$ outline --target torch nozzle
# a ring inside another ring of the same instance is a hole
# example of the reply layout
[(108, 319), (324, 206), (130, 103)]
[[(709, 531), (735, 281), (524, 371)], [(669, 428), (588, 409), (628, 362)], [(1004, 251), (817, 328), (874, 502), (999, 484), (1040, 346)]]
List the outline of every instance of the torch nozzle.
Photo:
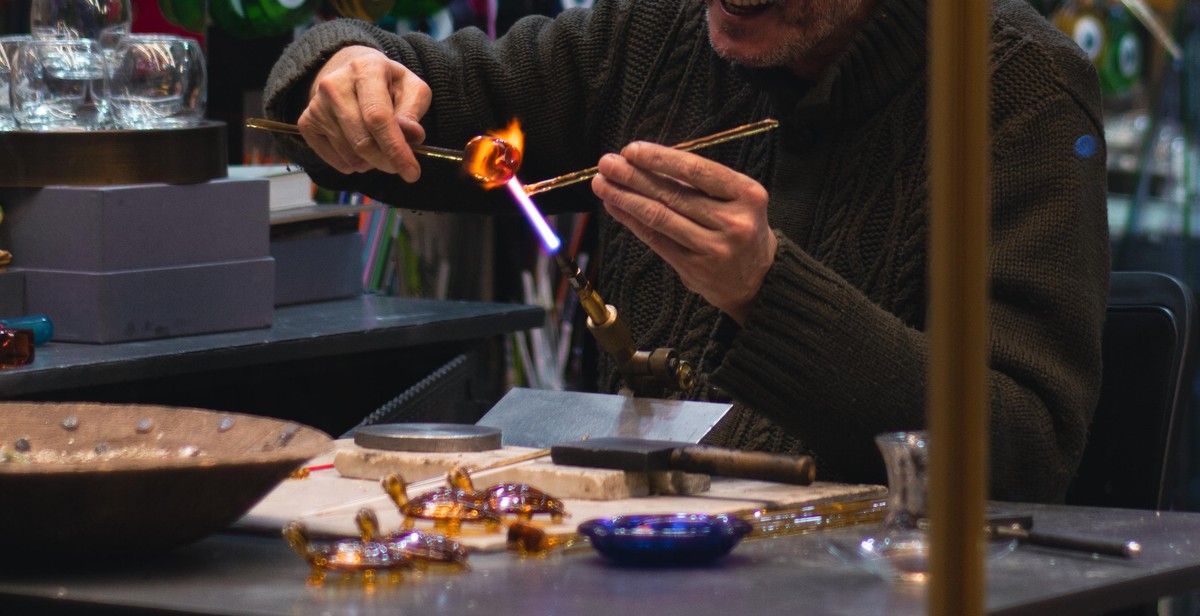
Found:
[(560, 252), (556, 254), (556, 261), (561, 273), (578, 296), (581, 306), (593, 323), (599, 326), (607, 324), (612, 318), (611, 313), (588, 279), (584, 275), (580, 267), (571, 257)]

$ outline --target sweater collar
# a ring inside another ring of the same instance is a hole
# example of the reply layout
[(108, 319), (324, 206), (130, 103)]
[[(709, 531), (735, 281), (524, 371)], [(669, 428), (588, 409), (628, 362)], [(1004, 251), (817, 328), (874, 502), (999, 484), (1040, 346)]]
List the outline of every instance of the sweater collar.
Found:
[(878, 0), (872, 14), (844, 49), (818, 79), (812, 82), (804, 82), (779, 69), (742, 69), (747, 78), (771, 94), (785, 124), (826, 125), (835, 121), (862, 118), (880, 108), (924, 69), (927, 62), (928, 0)]

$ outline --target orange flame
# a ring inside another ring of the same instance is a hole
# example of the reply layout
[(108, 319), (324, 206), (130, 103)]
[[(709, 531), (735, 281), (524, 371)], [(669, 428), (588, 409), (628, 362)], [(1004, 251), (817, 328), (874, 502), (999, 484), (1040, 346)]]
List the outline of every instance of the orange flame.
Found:
[(465, 153), (464, 167), (488, 189), (504, 184), (515, 175), (521, 164), (524, 139), (518, 121), (514, 118), (506, 129), (490, 132), (488, 137), (481, 136), (473, 139), (468, 143)]
[(524, 136), (518, 121), (515, 117), (506, 129), (499, 131), (493, 131), (488, 133), (506, 142), (518, 151), (523, 152), (524, 148)]

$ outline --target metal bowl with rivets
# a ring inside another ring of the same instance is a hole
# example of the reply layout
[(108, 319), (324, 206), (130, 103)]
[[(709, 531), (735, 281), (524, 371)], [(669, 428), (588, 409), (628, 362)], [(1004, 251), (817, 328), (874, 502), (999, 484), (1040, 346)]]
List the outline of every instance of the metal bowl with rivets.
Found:
[(0, 402), (0, 527), (8, 547), (35, 560), (42, 556), (147, 554), (168, 551), (228, 527), (296, 469), (332, 447), (332, 438), (316, 429), (289, 421), (250, 415), (191, 408), (130, 404), (30, 402)]

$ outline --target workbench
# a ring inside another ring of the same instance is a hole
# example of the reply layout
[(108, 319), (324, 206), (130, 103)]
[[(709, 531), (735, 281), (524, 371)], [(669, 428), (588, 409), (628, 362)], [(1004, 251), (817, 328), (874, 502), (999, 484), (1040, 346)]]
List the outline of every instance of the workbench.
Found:
[[(448, 301), (373, 295), (277, 308), (269, 328), (108, 344), (50, 342), (37, 348), (33, 364), (0, 371), (0, 399), (117, 402), (189, 406), (255, 414), (299, 421), (337, 436), (375, 409), (459, 355), (466, 354), (472, 359), (481, 414), (502, 394), (499, 376), (488, 371), (487, 349), (500, 347), (501, 335), (542, 325), (545, 311), (535, 306), (481, 302)], [(472, 424), (476, 416), (442, 418)]]
[[(646, 569), (615, 566), (589, 548), (525, 558), (509, 552), (472, 554), (469, 571), (408, 574), (398, 583), (379, 584), (369, 592), (356, 582), (342, 583), (331, 577), (323, 586), (306, 586), (309, 568), (277, 534), (220, 534), (166, 555), (113, 563), (101, 555), (88, 562), (70, 563), (44, 571), (5, 572), (0, 578), (0, 612), (8, 614), (150, 614), (319, 616), (327, 614), (498, 615), (617, 615), (696, 616), (708, 614), (916, 615), (926, 613), (922, 586), (894, 585), (830, 549), (832, 545), (854, 542), (875, 528), (860, 525), (795, 536), (743, 541), (727, 557), (707, 566)], [(1067, 616), (1073, 614), (1099, 614), (1200, 587), (1200, 513), (1139, 511), (1005, 503), (1006, 510), (1033, 515), (1035, 527), (1046, 531), (1081, 532), (1139, 540), (1145, 552), (1131, 560), (1023, 546), (989, 563), (986, 604), (989, 614)]]

